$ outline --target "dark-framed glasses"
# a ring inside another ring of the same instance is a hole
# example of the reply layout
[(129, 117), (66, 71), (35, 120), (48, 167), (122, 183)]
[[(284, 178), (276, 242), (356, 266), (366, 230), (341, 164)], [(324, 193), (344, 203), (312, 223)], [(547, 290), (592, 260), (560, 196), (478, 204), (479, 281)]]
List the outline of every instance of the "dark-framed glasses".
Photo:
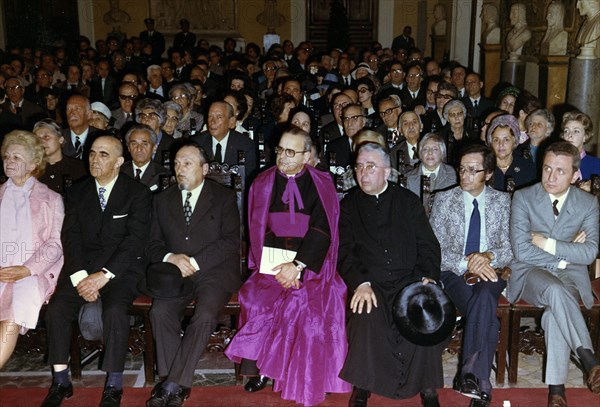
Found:
[(461, 166), (458, 169), (458, 171), (461, 176), (467, 174), (471, 177), (473, 177), (477, 174), (486, 170), (484, 169), (478, 169)]
[(350, 123), (356, 123), (361, 119), (366, 117), (363, 115), (355, 115), (353, 116), (346, 116), (342, 117), (343, 122)]
[(379, 113), (381, 117), (385, 117), (392, 114), (394, 110), (398, 109), (400, 107), (394, 107), (392, 108), (387, 109), (384, 111), (380, 111)]
[(291, 149), (284, 148), (279, 146), (276, 146), (274, 150), (276, 154), (276, 155), (285, 154), (285, 156), (292, 158), (297, 154), (300, 154), (308, 152), (310, 150), (304, 150), (298, 151)]
[(132, 95), (128, 95), (120, 94), (119, 97), (119, 99), (124, 101), (128, 100), (131, 101), (135, 101), (137, 97), (138, 96)]

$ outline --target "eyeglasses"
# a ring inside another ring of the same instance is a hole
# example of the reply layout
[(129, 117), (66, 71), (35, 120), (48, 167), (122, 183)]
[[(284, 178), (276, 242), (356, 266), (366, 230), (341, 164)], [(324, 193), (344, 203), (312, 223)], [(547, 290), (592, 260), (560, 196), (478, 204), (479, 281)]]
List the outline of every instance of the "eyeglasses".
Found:
[(374, 173), (376, 169), (381, 168), (389, 168), (387, 167), (381, 167), (371, 163), (366, 164), (358, 163), (354, 165), (354, 170), (356, 173), (360, 173), (365, 170), (370, 175)]
[(449, 100), (453, 98), (451, 95), (436, 93), (435, 96), (437, 98)]
[(139, 116), (140, 120), (144, 120), (159, 119), (160, 116), (157, 113), (153, 112), (151, 113), (140, 113)]
[(394, 110), (401, 108), (399, 107), (393, 107), (395, 108), (391, 108), (384, 110), (386, 111), (380, 111), (379, 113), (381, 117), (385, 117), (392, 114)]
[(400, 74), (404, 72), (403, 71), (402, 69), (392, 69), (391, 72), (392, 73)]
[(120, 100), (127, 101), (125, 100), (132, 101), (136, 101), (134, 100), (138, 97), (134, 95), (128, 95), (120, 94), (119, 97)]
[(184, 94), (182, 95), (174, 96), (171, 98), (175, 101), (185, 98), (186, 100), (188, 97), (188, 96)]
[(411, 79), (413, 78), (417, 78), (421, 77), (421, 74), (419, 73), (410, 73), (412, 74), (408, 74), (407, 77)]
[(161, 67), (162, 70), (166, 70), (170, 71), (174, 70), (170, 67)]
[(484, 169), (482, 169), (478, 170), (474, 168), (469, 168), (461, 166), (458, 169), (458, 171), (461, 176), (467, 174), (471, 177), (473, 177), (477, 174), (486, 170)]
[(335, 110), (340, 110), (344, 108), (345, 107), (351, 103), (337, 103), (332, 105)]
[(267, 67), (263, 70), (268, 71), (275, 71), (277, 68), (273, 66), (269, 67)]
[(296, 154), (300, 154), (308, 152), (309, 150), (296, 151), (296, 150), (284, 148), (279, 146), (276, 146), (274, 150), (277, 156), (283, 153), (288, 157), (291, 158), (295, 157)]
[(371, 58), (373, 59), (369, 59), (368, 62), (376, 62), (380, 61), (376, 58)]
[(358, 88), (358, 93), (362, 93), (361, 94), (369, 91), (368, 87), (364, 87), (359, 89)]
[(177, 123), (179, 119), (177, 118), (179, 117), (173, 116), (167, 116), (166, 121), (169, 122), (173, 122)]
[(342, 117), (342, 121), (346, 122), (347, 123), (356, 123), (361, 119), (366, 117), (363, 115), (355, 115), (353, 116), (346, 116)]
[(13, 86), (6, 86), (6, 90), (8, 91), (12, 91), (20, 89), (23, 89), (23, 86), (19, 85), (15, 85)]

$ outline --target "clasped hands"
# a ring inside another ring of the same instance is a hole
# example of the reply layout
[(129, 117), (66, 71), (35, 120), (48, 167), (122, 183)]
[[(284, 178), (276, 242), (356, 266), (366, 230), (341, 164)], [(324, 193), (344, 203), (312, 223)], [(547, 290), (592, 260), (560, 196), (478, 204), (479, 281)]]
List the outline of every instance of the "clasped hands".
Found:
[[(377, 299), (375, 294), (372, 288), (369, 284), (361, 284), (355, 291), (350, 303), (350, 307), (353, 313), (362, 314), (363, 309), (366, 307), (366, 313), (369, 314), (373, 307), (377, 307)], [(435, 285), (435, 280), (425, 277), (423, 277), (422, 281), (423, 285), (427, 285), (429, 283), (434, 283)]]
[(477, 252), (469, 254), (466, 258), (467, 262), (467, 273), (478, 277), (484, 281), (490, 281), (494, 282), (498, 281), (498, 276), (495, 269), (491, 265), (491, 263), (494, 259), (494, 255), (490, 252), (484, 252), (482, 253)]
[(76, 287), (78, 294), (85, 300), (89, 302), (95, 302), (100, 295), (99, 290), (107, 284), (109, 280), (102, 271), (99, 271), (89, 275), (79, 282)]
[[(538, 232), (532, 232), (531, 234), (532, 240), (532, 244), (545, 251), (545, 246), (547, 242), (548, 238), (542, 234)], [(572, 240), (572, 243), (585, 243), (587, 235), (585, 231), (581, 230), (576, 234)]]
[(298, 289), (301, 287), (301, 283), (298, 277), (300, 273), (295, 264), (291, 262), (286, 263), (282, 263), (271, 270), (279, 272), (275, 276), (276, 281), (283, 287), (286, 289), (293, 288)]
[(0, 282), (7, 283), (14, 283), (26, 277), (31, 276), (31, 272), (27, 267), (23, 266), (10, 266), (6, 267), (0, 267)]

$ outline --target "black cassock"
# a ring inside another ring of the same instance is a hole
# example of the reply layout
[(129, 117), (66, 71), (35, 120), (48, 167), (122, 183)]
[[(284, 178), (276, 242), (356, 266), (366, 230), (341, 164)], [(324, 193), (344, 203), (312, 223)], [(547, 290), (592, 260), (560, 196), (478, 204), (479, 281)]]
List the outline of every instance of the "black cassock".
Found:
[(392, 303), (397, 293), (406, 285), (424, 277), (439, 281), (441, 253), (439, 244), (432, 230), (420, 201), (411, 191), (389, 182), (387, 189), (377, 197), (366, 194), (356, 187), (341, 203), (340, 238), (338, 269), (349, 288), (348, 299), (352, 297), (354, 291), (360, 284), (369, 281), (379, 304), (368, 315), (364, 308), (361, 315), (348, 310), (347, 332), (349, 344), (348, 354), (340, 377), (357, 387), (391, 398), (399, 399), (408, 398), (425, 389), (443, 388), (443, 372), (441, 354), (445, 344), (429, 347), (418, 346), (405, 339), (396, 328), (392, 318)]

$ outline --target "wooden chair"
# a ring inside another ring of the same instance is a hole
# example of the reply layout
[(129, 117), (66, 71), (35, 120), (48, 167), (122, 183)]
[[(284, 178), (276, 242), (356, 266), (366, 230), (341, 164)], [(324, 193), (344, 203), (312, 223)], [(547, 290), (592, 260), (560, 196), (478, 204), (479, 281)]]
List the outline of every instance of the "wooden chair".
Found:
[[(546, 350), (543, 330), (537, 326), (531, 329), (521, 327), (521, 318), (530, 317), (536, 318), (536, 322), (540, 319), (545, 309), (531, 305), (522, 299), (516, 303), (512, 304), (511, 309), (510, 338), (509, 354), (508, 379), (509, 385), (513, 385), (517, 383), (518, 377), (518, 369), (519, 353), (524, 353), (529, 355), (536, 353), (543, 355), (544, 359), (544, 369), (545, 371)], [(597, 355), (600, 354), (600, 279), (595, 279), (592, 283), (592, 288), (595, 298), (592, 308), (588, 310), (583, 304), (580, 304), (580, 308), (588, 327), (593, 346)]]

